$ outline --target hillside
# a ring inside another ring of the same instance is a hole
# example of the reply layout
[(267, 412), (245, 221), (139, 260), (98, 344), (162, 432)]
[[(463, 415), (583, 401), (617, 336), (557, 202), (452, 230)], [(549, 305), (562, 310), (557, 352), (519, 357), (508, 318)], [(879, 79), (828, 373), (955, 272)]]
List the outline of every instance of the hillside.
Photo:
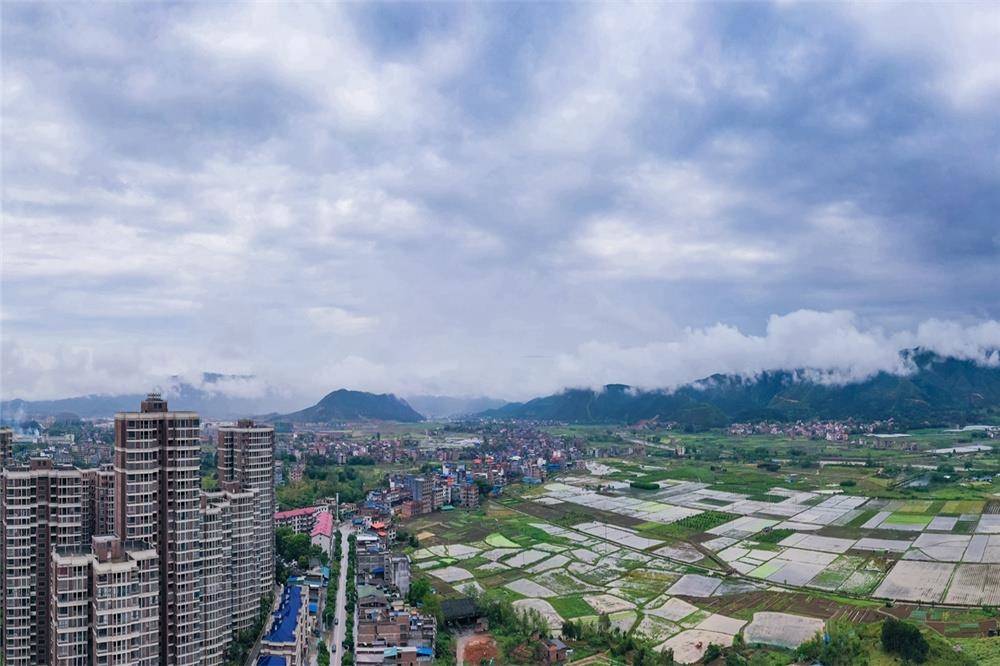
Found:
[(966, 423), (978, 419), (997, 419), (1000, 415), (1000, 367), (979, 365), (971, 361), (941, 357), (922, 351), (903, 352), (915, 368), (911, 375), (898, 375), (882, 372), (863, 381), (845, 384), (820, 383), (809, 379), (810, 373), (801, 370), (766, 372), (751, 378), (727, 375), (714, 375), (671, 391), (642, 391), (618, 384), (608, 385), (601, 391), (586, 389), (569, 389), (556, 394), (479, 413), (480, 417), (557, 421), (575, 423), (628, 423), (655, 418), (697, 428), (721, 426), (736, 421), (856, 418), (861, 420), (894, 419), (910, 426)]
[(405, 401), (391, 394), (375, 394), (344, 389), (339, 389), (328, 394), (314, 405), (302, 410), (282, 415), (269, 415), (267, 419), (275, 421), (284, 421), (296, 423), (334, 423), (350, 421), (384, 421), (417, 422), (424, 420), (422, 415), (417, 412)]

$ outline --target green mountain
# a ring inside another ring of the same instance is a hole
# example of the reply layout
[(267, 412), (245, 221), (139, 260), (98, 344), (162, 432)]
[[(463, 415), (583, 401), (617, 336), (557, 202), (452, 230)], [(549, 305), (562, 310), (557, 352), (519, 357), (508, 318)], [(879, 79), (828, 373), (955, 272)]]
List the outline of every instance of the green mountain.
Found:
[(339, 389), (328, 394), (313, 406), (293, 413), (281, 415), (267, 415), (267, 420), (297, 423), (335, 423), (353, 421), (384, 421), (419, 422), (424, 418), (405, 401), (391, 394), (375, 394), (344, 389)]
[(911, 374), (899, 375), (882, 372), (862, 381), (840, 384), (813, 379), (822, 375), (802, 370), (765, 372), (753, 377), (715, 375), (670, 391), (663, 390), (641, 391), (619, 384), (605, 386), (603, 390), (575, 389), (521, 403), (514, 403), (478, 414), (484, 418), (539, 420), (578, 423), (632, 423), (643, 420), (673, 421), (695, 428), (717, 427), (741, 421), (855, 418), (861, 420), (893, 419), (908, 426), (962, 424), (978, 420), (1000, 420), (1000, 366), (978, 364), (973, 361), (942, 357), (922, 350), (909, 350), (902, 353), (912, 368)]

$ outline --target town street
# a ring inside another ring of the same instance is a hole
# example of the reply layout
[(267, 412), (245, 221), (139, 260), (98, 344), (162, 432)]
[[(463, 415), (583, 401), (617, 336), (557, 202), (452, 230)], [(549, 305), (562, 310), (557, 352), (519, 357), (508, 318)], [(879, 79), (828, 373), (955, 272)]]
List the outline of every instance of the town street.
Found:
[(349, 523), (343, 523), (338, 528), (341, 534), (341, 551), (340, 574), (336, 601), (336, 624), (328, 631), (326, 640), (332, 652), (331, 664), (340, 664), (343, 656), (343, 648), (342, 644), (345, 634), (346, 610), (345, 606), (346, 600), (346, 581), (348, 550), (348, 537), (352, 530)]

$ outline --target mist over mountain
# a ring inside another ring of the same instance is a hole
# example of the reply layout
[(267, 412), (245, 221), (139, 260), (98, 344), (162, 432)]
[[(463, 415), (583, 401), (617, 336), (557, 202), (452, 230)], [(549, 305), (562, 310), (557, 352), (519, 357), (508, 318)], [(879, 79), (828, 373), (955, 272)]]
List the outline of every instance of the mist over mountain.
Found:
[(412, 408), (406, 401), (391, 394), (378, 394), (340, 389), (328, 394), (313, 406), (287, 414), (271, 414), (264, 418), (268, 420), (298, 423), (335, 423), (355, 421), (382, 421), (419, 422), (424, 420), (423, 416)]
[(450, 418), (474, 414), (484, 411), (499, 408), (507, 404), (508, 401), (481, 396), (477, 397), (458, 397), (434, 395), (416, 395), (407, 397), (406, 401), (417, 411), (428, 418)]
[(909, 374), (879, 372), (864, 380), (842, 383), (833, 382), (822, 372), (801, 369), (762, 372), (754, 376), (714, 375), (673, 390), (637, 390), (622, 384), (606, 385), (603, 390), (571, 389), (523, 403), (513, 403), (481, 413), (480, 417), (561, 421), (573, 423), (631, 423), (643, 420), (673, 421), (696, 428), (717, 427), (740, 421), (855, 418), (864, 420), (893, 419), (910, 426), (964, 423), (976, 419), (997, 419), (1000, 415), (1000, 366), (979, 364), (974, 361), (944, 357), (926, 351), (912, 350), (901, 354), (913, 371)]
[[(167, 400), (171, 409), (196, 411), (205, 419), (231, 419), (293, 406), (287, 397), (251, 375), (230, 375), (215, 373), (203, 373), (196, 384), (174, 376), (159, 386), (151, 386), (150, 390), (160, 391)], [(43, 419), (61, 413), (69, 413), (88, 419), (112, 417), (116, 412), (137, 410), (145, 394), (94, 394), (60, 399), (31, 401), (16, 399), (0, 402), (0, 418), (7, 420)]]

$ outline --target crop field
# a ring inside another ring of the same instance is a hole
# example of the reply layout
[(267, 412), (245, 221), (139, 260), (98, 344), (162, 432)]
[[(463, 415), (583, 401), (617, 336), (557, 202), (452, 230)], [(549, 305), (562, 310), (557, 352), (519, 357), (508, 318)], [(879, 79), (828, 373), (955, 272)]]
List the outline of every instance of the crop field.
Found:
[[(740, 463), (713, 464), (651, 457), (637, 460), (595, 459), (538, 486), (515, 490), (477, 512), (415, 520), (421, 547), (413, 551), (415, 575), (430, 575), (439, 591), (458, 594), (468, 586), (500, 590), (520, 606), (536, 608), (556, 627), (562, 619), (592, 622), (606, 613), (612, 625), (675, 651), (675, 657), (698, 661), (708, 641), (729, 645), (738, 635), (747, 643), (788, 647), (808, 638), (830, 618), (843, 617), (852, 622), (874, 622), (885, 600), (895, 602), (891, 612), (921, 623), (946, 638), (983, 636), (991, 621), (982, 608), (1000, 606), (1000, 495), (990, 497), (991, 485), (915, 493), (876, 475), (877, 466), (822, 466), (806, 473), (777, 473)], [(651, 484), (641, 489), (630, 486), (636, 479)], [(927, 603), (945, 604), (924, 613)]]
[[(604, 470), (655, 477), (659, 490), (642, 491), (641, 500), (627, 484), (606, 486), (600, 494), (588, 489), (587, 477), (567, 476), (532, 491), (531, 502), (557, 497), (564, 506), (579, 504), (617, 515), (642, 520), (620, 528), (599, 523), (578, 525), (586, 534), (608, 537), (629, 547), (661, 555), (678, 564), (688, 563), (744, 576), (747, 581), (821, 590), (850, 597), (881, 597), (902, 601), (931, 601), (976, 605), (989, 595), (965, 580), (977, 570), (971, 568), (953, 594), (948, 592), (955, 563), (1000, 564), (1000, 524), (1000, 514), (982, 514), (987, 504), (981, 500), (906, 499), (870, 497), (838, 489), (785, 487), (774, 477), (766, 488), (754, 487), (761, 474), (744, 470), (723, 481), (729, 470), (712, 469), (707, 474), (688, 462), (654, 472), (655, 466), (607, 461)], [(698, 596), (698, 589), (678, 587), (676, 594)], [(730, 489), (747, 478), (752, 483), (742, 491)], [(680, 518), (675, 517), (684, 509), (697, 513)], [(719, 573), (707, 570), (704, 575), (719, 577)]]

